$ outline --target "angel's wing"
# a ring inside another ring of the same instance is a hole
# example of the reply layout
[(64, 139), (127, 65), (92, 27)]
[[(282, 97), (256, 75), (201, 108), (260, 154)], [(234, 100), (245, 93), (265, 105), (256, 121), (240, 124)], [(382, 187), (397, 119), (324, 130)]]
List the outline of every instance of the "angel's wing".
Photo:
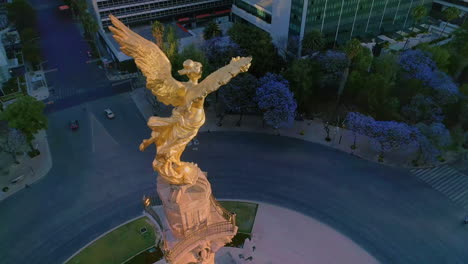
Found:
[(171, 74), (171, 64), (169, 60), (162, 50), (154, 43), (142, 37), (131, 30), (127, 27), (113, 15), (109, 15), (113, 26), (109, 26), (110, 31), (114, 34), (113, 37), (119, 44), (123, 53), (135, 59), (135, 62), (138, 67), (147, 78), (147, 86), (158, 99), (165, 104), (171, 104), (175, 106), (179, 106), (185, 103), (184, 97), (185, 97), (186, 88), (182, 83), (175, 80)]
[(188, 90), (186, 101), (188, 102), (200, 97), (205, 97), (210, 93), (215, 91), (221, 86), (226, 84), (233, 78), (242, 72), (246, 72), (249, 68), (251, 64), (252, 57), (239, 57), (235, 58), (232, 58), (231, 62), (227, 65), (219, 69), (211, 74), (207, 77), (199, 84), (192, 88)]

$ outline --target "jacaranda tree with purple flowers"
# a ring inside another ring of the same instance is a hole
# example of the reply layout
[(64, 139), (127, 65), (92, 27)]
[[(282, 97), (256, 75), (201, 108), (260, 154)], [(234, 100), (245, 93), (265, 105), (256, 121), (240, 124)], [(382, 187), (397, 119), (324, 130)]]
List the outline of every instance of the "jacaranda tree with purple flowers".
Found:
[(258, 107), (263, 113), (264, 122), (276, 129), (283, 127), (292, 125), (294, 119), (297, 106), (293, 93), (289, 90), (289, 83), (280, 75), (268, 73), (259, 80), (259, 86), (256, 91), (255, 99), (258, 105)]
[(366, 125), (376, 121), (371, 117), (367, 116), (357, 112), (348, 112), (348, 113), (345, 120), (345, 124), (346, 128), (352, 131), (354, 136), (353, 145), (351, 145), (351, 149), (355, 149), (357, 148), (356, 144), (357, 134), (366, 135)]
[(422, 159), (425, 163), (432, 163), (442, 156), (441, 148), (442, 149), (450, 145), (452, 141), (451, 136), (449, 132), (445, 126), (441, 123), (434, 123), (429, 125), (420, 123), (415, 125), (416, 131), (416, 138), (419, 145), (419, 152), (420, 154), (416, 161), (417, 162)]
[(433, 145), (440, 149), (442, 149), (450, 145), (452, 141), (450, 133), (443, 123), (433, 123), (429, 125), (421, 123), (420, 123), (416, 125), (416, 126), (422, 134), (426, 136), (430, 141)]
[(457, 102), (459, 95), (459, 90), (457, 86), (453, 81), (452, 78), (445, 73), (440, 71), (436, 71), (428, 82), (428, 86), (433, 89), (433, 97), (439, 104), (444, 105), (451, 104)]
[(240, 114), (239, 120), (236, 125), (239, 126), (241, 125), (241, 121), (244, 113), (250, 113), (255, 111), (257, 107), (256, 103), (254, 100), (256, 93), (257, 83), (257, 79), (252, 74), (246, 73), (235, 78), (219, 91), (219, 95), (225, 104), (228, 111)]
[(390, 152), (398, 149), (403, 146), (409, 145), (414, 141), (415, 129), (407, 124), (394, 121), (376, 121), (370, 128), (370, 136), (373, 137), (375, 143), (380, 149), (379, 161), (383, 161), (384, 153)]
[(355, 138), (354, 143), (351, 147), (355, 146), (356, 134), (360, 134), (369, 137), (372, 141), (373, 145), (379, 149), (379, 161), (383, 161), (384, 153), (390, 152), (400, 148), (402, 146), (407, 145), (415, 141), (415, 135), (417, 131), (412, 127), (404, 123), (392, 121), (377, 121), (370, 117), (357, 112), (349, 112), (345, 123), (347, 128), (354, 132)]
[(400, 54), (399, 63), (404, 72), (404, 76), (407, 78), (417, 79), (423, 82), (423, 84), (431, 89), (431, 94), (436, 102), (441, 105), (451, 104), (458, 100), (459, 93), (457, 85), (453, 82), (452, 78), (438, 69), (435, 62), (430, 57), (429, 53), (418, 50), (409, 50)]
[(223, 37), (214, 37), (204, 42), (202, 48), (211, 66), (216, 69), (224, 66), (228, 64), (232, 57), (245, 56), (245, 52), (241, 49), (237, 43), (233, 42), (229, 36), (225, 36)]
[(418, 79), (426, 83), (430, 81), (434, 72), (437, 68), (436, 63), (431, 59), (429, 54), (420, 50), (408, 50), (401, 53), (399, 59), (399, 63), (401, 67), (405, 72), (408, 76), (410, 78)]
[(430, 96), (422, 95), (423, 94), (418, 94), (413, 97), (409, 105), (402, 107), (401, 113), (409, 122), (413, 124), (420, 122), (428, 124), (435, 122), (439, 122), (443, 121), (444, 117), (442, 110), (434, 101)]
[(343, 51), (329, 50), (321, 54), (316, 57), (318, 61), (322, 67), (322, 70), (324, 74), (323, 80), (327, 82), (328, 81), (333, 82), (340, 81), (349, 63), (347, 55)]

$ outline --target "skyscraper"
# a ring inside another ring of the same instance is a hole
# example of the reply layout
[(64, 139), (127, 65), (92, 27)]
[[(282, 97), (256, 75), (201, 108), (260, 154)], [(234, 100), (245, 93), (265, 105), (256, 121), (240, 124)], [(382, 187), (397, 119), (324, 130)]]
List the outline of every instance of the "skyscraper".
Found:
[[(411, 10), (418, 5), (425, 5), (429, 10), (433, 0), (236, 0), (234, 3), (233, 13), (237, 16), (254, 24), (263, 24), (262, 30), (267, 28), (274, 40), (281, 38), (278, 34), (287, 35), (290, 39), (293, 35), (302, 39), (305, 34), (310, 31), (315, 30), (322, 32), (328, 41), (344, 42), (355, 37), (370, 37), (407, 28), (412, 25)], [(285, 30), (277, 30), (275, 19), (284, 19), (284, 17), (289, 17), (289, 27)], [(252, 19), (252, 17), (258, 17), (263, 6), (268, 6), (267, 10), (271, 15), (271, 21), (266, 20)], [(277, 15), (280, 13), (275, 8), (281, 8), (281, 16)]]

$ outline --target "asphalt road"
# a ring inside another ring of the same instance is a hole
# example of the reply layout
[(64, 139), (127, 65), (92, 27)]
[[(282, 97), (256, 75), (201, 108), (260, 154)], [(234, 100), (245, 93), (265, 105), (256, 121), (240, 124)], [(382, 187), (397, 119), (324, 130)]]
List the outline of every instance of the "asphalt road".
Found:
[(49, 86), (50, 96), (47, 101), (53, 103), (47, 106), (47, 112), (57, 111), (92, 100), (120, 93), (130, 91), (130, 82), (112, 82), (107, 79), (104, 70), (97, 65), (96, 62), (91, 62), (95, 58), (89, 58), (87, 53), (90, 49), (89, 44), (84, 39), (82, 30), (80, 30), (79, 21), (73, 21), (71, 13), (67, 11), (59, 11), (58, 6), (62, 5), (64, 1), (56, 0), (47, 1), (45, 0), (30, 0), (31, 4), (37, 11), (38, 18), (36, 27), (39, 33), (40, 39), (41, 54), (44, 59), (43, 67), (46, 73), (46, 78)]
[[(446, 198), (403, 170), (391, 168), (359, 159), (353, 156), (322, 146), (295, 139), (261, 134), (212, 132), (199, 134), (199, 151), (187, 150), (182, 159), (196, 162), (209, 176), (215, 196), (219, 198), (250, 199), (271, 203), (296, 210), (324, 222), (352, 239), (383, 263), (467, 263), (468, 229), (461, 225), (462, 211)], [(109, 229), (142, 213), (141, 199), (144, 194), (155, 194), (155, 175), (151, 168), (154, 148), (142, 153), (137, 150), (140, 140), (150, 135), (144, 121), (127, 93), (102, 99), (50, 114), (48, 136), (54, 163), (51, 171), (44, 179), (0, 203), (0, 263), (60, 263), (84, 245)], [(79, 119), (81, 128), (74, 133), (67, 126), (69, 119)], [(107, 120), (102, 110), (109, 107), (116, 113), (116, 120)]]

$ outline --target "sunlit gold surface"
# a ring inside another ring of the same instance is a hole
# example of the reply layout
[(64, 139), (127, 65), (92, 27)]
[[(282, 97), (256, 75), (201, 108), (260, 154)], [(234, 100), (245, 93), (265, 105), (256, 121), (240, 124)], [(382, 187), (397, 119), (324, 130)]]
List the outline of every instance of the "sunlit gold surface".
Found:
[(143, 141), (140, 146), (141, 152), (150, 145), (154, 143), (157, 149), (157, 155), (153, 162), (153, 167), (169, 184), (192, 184), (196, 179), (198, 167), (194, 163), (181, 162), (180, 158), (187, 144), (194, 138), (205, 121), (205, 115), (203, 107), (205, 98), (208, 94), (217, 90), (221, 86), (226, 84), (234, 77), (242, 72), (246, 72), (250, 66), (252, 57), (241, 57), (233, 58), (229, 64), (211, 74), (200, 83), (197, 82), (201, 76), (202, 64), (189, 60), (184, 62), (184, 69), (179, 71), (179, 74), (185, 75), (189, 78), (189, 82), (180, 82), (174, 79), (171, 74), (171, 63), (161, 49), (154, 43), (145, 39), (128, 28), (111, 14), (110, 18), (113, 25), (108, 28), (113, 32), (115, 40), (120, 44), (122, 53), (134, 58), (137, 66), (147, 78), (147, 87), (162, 103), (175, 106), (171, 116), (166, 118), (153, 116), (149, 118), (148, 125), (153, 131), (150, 138)]

